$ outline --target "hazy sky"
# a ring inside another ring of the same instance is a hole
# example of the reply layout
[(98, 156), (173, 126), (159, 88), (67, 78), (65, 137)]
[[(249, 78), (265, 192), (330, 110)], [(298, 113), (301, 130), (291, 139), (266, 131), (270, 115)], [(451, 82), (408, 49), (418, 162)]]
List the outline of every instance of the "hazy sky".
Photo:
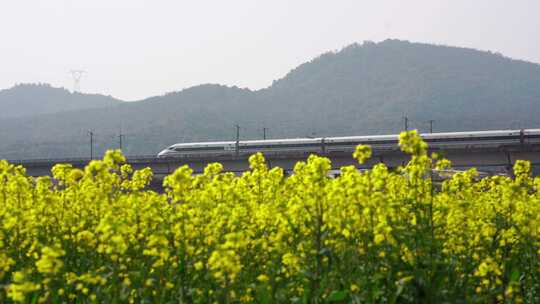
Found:
[(81, 83), (82, 91), (109, 94), (123, 99), (134, 100), (178, 90), (201, 83), (217, 83), (255, 89), (266, 87), (296, 66), (324, 52), (339, 49), (351, 43), (367, 40), (379, 41), (389, 38), (469, 47), (500, 52), (508, 56), (540, 63), (540, 0), (334, 0), (213, 0), (0, 0), (0, 89), (11, 87), (14, 83), (45, 82), (57, 86), (72, 88), (71, 69), (85, 69), (87, 73)]

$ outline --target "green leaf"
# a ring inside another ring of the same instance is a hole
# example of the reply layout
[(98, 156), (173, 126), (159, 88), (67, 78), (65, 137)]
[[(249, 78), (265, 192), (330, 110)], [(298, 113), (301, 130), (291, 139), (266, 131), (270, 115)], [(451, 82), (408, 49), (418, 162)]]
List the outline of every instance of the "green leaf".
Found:
[(265, 304), (271, 304), (272, 302), (272, 298), (270, 293), (268, 289), (263, 287), (259, 289), (259, 297), (258, 295), (259, 300), (258, 303)]
[(516, 269), (514, 269), (511, 273), (510, 278), (510, 282), (519, 282), (520, 278), (520, 274), (518, 270)]
[(343, 291), (333, 291), (327, 299), (326, 301), (329, 303), (345, 301), (348, 297), (348, 293), (349, 292), (341, 290)]
[(311, 290), (308, 288), (304, 290), (304, 293), (302, 299), (302, 303), (305, 304), (309, 304), (310, 302), (311, 294)]

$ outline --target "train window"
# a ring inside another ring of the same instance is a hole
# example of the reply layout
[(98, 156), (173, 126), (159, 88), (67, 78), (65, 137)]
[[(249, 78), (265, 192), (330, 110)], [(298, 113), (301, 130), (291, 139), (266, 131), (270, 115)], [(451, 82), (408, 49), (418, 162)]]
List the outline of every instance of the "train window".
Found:
[[(455, 142), (477, 140), (504, 140), (515, 139), (516, 136), (501, 135), (497, 136), (489, 136), (473, 137), (470, 135), (466, 135), (464, 136), (455, 137), (435, 138), (428, 138), (424, 139), (427, 143), (446, 142)], [(342, 146), (357, 145), (363, 143), (360, 141), (356, 141), (354, 142), (327, 142), (327, 146)], [(399, 141), (396, 139), (391, 139), (385, 140), (373, 139), (368, 143), (372, 145), (381, 144), (396, 143)]]
[(432, 142), (452, 142), (465, 141), (486, 140), (505, 140), (514, 139), (517, 137), (513, 136), (491, 136), (473, 137), (469, 135), (465, 137), (459, 137), (437, 138), (433, 138), (425, 139), (425, 141), (429, 143)]
[(211, 150), (215, 151), (220, 150), (224, 150), (224, 147), (222, 146), (216, 146), (212, 147), (177, 147), (173, 150), (180, 152), (195, 151), (206, 151)]
[(322, 144), (320, 143), (299, 143), (295, 144), (285, 144), (265, 145), (254, 145), (242, 146), (239, 148), (244, 149), (258, 149), (277, 148), (285, 148), (306, 147), (311, 147), (313, 146), (318, 147)]
[[(353, 146), (365, 143), (365, 141), (356, 141), (354, 142), (327, 142), (326, 144), (330, 146)], [(392, 139), (388, 140), (373, 140), (368, 143), (372, 145), (375, 144), (381, 144), (396, 143), (397, 141), (397, 139)]]

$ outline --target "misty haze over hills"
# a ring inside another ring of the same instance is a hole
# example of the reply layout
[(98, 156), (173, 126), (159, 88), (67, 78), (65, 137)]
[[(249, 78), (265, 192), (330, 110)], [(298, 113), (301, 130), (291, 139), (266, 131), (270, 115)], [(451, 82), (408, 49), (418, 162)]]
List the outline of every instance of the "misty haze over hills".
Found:
[(47, 84), (21, 84), (8, 89), (0, 91), (0, 106), (3, 110), (0, 113), (0, 118), (8, 118), (30, 116), (76, 110), (107, 107), (122, 102), (112, 97), (95, 94), (91, 94), (71, 93), (67, 90), (62, 88), (54, 88)]
[(380, 43), (353, 44), (337, 52), (329, 52), (299, 66), (267, 88), (255, 91), (212, 84), (207, 84), (135, 102), (123, 103), (111, 97), (73, 93), (44, 85), (22, 85), (0, 92), (0, 158), (16, 159), (29, 158), (89, 157), (89, 128), (95, 132), (95, 154), (101, 154), (105, 149), (118, 147), (118, 135), (124, 132), (124, 152), (130, 155), (155, 154), (168, 145), (178, 142), (217, 140), (233, 140), (235, 133), (234, 124), (240, 124), (243, 139), (262, 138), (262, 127), (268, 128), (270, 138), (290, 137), (359, 135), (395, 133), (403, 128), (402, 116), (408, 116), (412, 127), (427, 131), (429, 120), (435, 120), (434, 131), (454, 131), (540, 127), (540, 65), (523, 61), (510, 59), (497, 54), (469, 49), (387, 40)]

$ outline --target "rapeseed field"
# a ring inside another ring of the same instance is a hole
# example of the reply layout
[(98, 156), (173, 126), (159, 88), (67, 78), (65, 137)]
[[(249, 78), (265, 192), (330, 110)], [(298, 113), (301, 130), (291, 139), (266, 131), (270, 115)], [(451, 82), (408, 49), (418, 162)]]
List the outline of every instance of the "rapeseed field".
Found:
[[(82, 170), (66, 165), (55, 165), (51, 177), (32, 178), (26, 175), (24, 168), (0, 161), (0, 303), (43, 303), (540, 303), (540, 178), (531, 177), (529, 162), (516, 161), (513, 177), (496, 176), (479, 179), (475, 168), (456, 174), (441, 183), (433, 180), (433, 171), (451, 167), (450, 161), (427, 153), (427, 146), (414, 130), (400, 134), (400, 148), (412, 157), (406, 166), (391, 170), (381, 163), (362, 173), (353, 166), (342, 167), (340, 176), (332, 178), (327, 175), (332, 165), (328, 159), (313, 155), (305, 162), (296, 163), (293, 174), (286, 176), (281, 168), (268, 168), (261, 153), (250, 157), (251, 170), (240, 176), (225, 172), (219, 163), (209, 164), (202, 175), (194, 176), (189, 166), (179, 168), (164, 180), (165, 193), (157, 193), (147, 188), (152, 176), (150, 169), (134, 171), (119, 151), (109, 151), (102, 160), (92, 162)], [(371, 156), (371, 148), (359, 145), (353, 156), (361, 163)]]

